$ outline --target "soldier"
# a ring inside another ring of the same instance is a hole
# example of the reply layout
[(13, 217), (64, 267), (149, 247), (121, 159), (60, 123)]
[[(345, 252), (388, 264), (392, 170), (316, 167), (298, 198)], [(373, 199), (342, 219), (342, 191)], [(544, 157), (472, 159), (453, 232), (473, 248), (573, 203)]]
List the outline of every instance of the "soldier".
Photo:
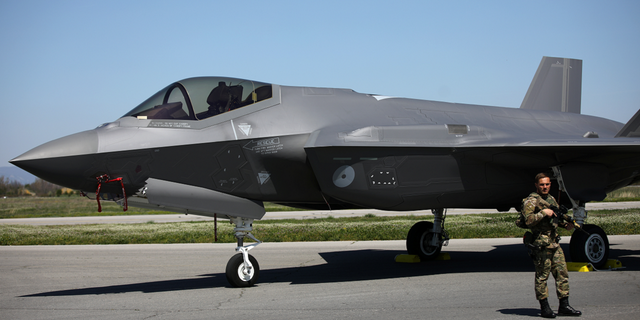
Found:
[[(557, 296), (560, 301), (558, 316), (580, 316), (581, 312), (576, 310), (570, 306), (568, 301), (569, 291), (568, 272), (563, 251), (558, 243), (560, 238), (557, 232), (558, 223), (553, 220), (555, 213), (549, 207), (558, 205), (554, 197), (549, 194), (551, 183), (550, 177), (542, 172), (535, 176), (536, 192), (532, 192), (524, 201), (522, 212), (526, 220), (526, 225), (533, 231), (533, 245), (539, 249), (535, 251), (534, 259), (535, 271), (535, 287), (536, 297), (540, 304), (542, 317), (549, 318), (556, 318), (548, 303), (548, 291), (547, 282), (550, 273), (555, 277)], [(561, 223), (559, 225), (569, 230), (573, 229), (573, 224)]]

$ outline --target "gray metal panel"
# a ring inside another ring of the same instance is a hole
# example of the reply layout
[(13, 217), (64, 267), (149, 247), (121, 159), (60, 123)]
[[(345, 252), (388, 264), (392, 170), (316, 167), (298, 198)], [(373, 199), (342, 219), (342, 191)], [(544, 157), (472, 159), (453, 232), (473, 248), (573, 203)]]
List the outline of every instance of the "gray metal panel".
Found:
[(264, 216), (265, 212), (262, 202), (255, 201), (199, 187), (150, 178), (147, 182), (145, 194), (150, 204), (170, 208), (181, 208), (186, 210), (181, 212), (212, 216), (217, 213), (219, 215), (241, 217), (255, 219), (260, 219)]
[(96, 153), (98, 150), (98, 134), (93, 130), (81, 132), (60, 138), (41, 145), (30, 150), (10, 161), (22, 161), (49, 158), (63, 157)]
[(582, 68), (582, 60), (564, 58), (548, 57), (543, 57), (532, 82), (522, 103), (520, 108), (525, 109), (529, 109), (555, 111), (567, 112), (581, 114), (581, 90)]
[[(455, 115), (445, 114), (441, 117), (437, 112), (432, 112), (430, 120), (439, 124), (392, 126), (365, 126), (361, 127), (329, 126), (316, 131), (304, 148), (335, 146), (347, 147), (362, 146), (390, 147), (499, 147), (564, 146), (638, 146), (639, 139), (622, 140), (613, 138), (623, 125), (610, 120), (576, 114), (545, 111), (489, 107), (468, 105), (457, 105)], [(448, 130), (452, 126), (467, 126), (467, 133)], [(585, 138), (586, 132), (597, 132), (600, 138)], [(372, 118), (362, 117), (365, 121), (354, 121), (353, 125), (363, 125), (367, 120), (376, 121)], [(430, 112), (434, 106), (441, 106), (446, 111), (447, 104), (430, 103)]]

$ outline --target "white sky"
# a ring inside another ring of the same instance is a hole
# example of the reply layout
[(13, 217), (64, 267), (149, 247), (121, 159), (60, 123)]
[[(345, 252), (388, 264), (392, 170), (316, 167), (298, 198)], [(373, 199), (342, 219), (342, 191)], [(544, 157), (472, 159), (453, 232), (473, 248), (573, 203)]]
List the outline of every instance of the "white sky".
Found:
[(168, 84), (184, 78), (203, 75), (236, 77), (287, 85), (351, 88), (359, 92), (413, 98), (510, 107), (519, 107), (542, 57), (546, 55), (583, 59), (582, 113), (627, 122), (640, 107), (640, 91), (638, 77), (640, 70), (640, 1), (314, 1), (94, 1), (0, 0), (0, 166), (9, 166), (9, 160), (44, 142), (113, 121)]

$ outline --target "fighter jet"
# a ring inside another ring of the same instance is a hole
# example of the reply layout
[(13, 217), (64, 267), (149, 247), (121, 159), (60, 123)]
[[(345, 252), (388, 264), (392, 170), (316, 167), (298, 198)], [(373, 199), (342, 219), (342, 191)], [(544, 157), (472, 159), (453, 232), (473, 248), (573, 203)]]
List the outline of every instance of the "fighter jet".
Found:
[[(264, 201), (311, 209), (370, 208), (384, 210), (433, 210), (435, 220), (418, 222), (409, 230), (406, 244), (408, 252), (426, 260), (436, 257), (449, 239), (445, 227), (446, 208), (490, 208), (503, 211), (520, 206), (522, 199), (534, 190), (534, 176), (539, 172), (553, 172), (561, 202), (573, 208), (574, 219), (590, 234), (574, 233), (571, 239), (571, 256), (574, 261), (587, 261), (598, 267), (606, 262), (609, 252), (607, 236), (599, 226), (585, 224), (585, 202), (603, 200), (606, 193), (640, 181), (640, 117), (638, 112), (626, 125), (611, 120), (580, 114), (582, 60), (544, 57), (520, 108), (508, 108), (429, 101), (360, 93), (347, 89), (286, 86), (235, 78), (215, 77), (190, 78), (170, 84), (115, 121), (43, 144), (13, 159), (11, 163), (55, 184), (97, 195), (97, 199), (111, 199), (125, 206), (134, 206), (228, 219), (233, 223), (238, 245), (226, 268), (226, 275), (232, 285), (241, 287), (254, 285), (260, 272), (258, 261), (247, 252), (261, 242), (252, 235), (252, 222), (265, 216)], [(244, 244), (245, 237), (254, 240), (249, 246)]]

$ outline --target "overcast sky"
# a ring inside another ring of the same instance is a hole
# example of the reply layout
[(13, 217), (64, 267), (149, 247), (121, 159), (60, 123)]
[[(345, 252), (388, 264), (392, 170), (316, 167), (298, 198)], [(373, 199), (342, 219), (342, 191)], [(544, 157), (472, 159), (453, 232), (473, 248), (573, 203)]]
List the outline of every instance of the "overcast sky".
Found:
[(511, 107), (519, 107), (543, 55), (583, 59), (582, 113), (627, 122), (640, 107), (640, 1), (312, 1), (70, 1), (0, 0), (0, 166), (11, 166), (7, 161), (42, 143), (115, 120), (169, 83), (188, 77), (210, 75), (235, 77), (286, 85), (350, 88), (358, 92), (423, 99)]

